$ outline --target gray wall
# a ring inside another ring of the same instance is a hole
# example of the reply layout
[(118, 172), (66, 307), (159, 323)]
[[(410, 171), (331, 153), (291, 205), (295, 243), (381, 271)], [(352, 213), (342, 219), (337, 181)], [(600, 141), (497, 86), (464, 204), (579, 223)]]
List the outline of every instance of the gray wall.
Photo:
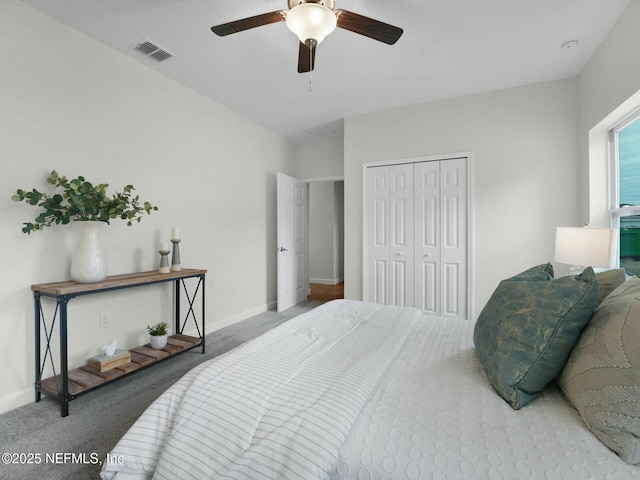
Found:
[(607, 186), (608, 178), (608, 168), (607, 133), (608, 129), (632, 111), (640, 107), (640, 46), (640, 2), (633, 0), (596, 51), (578, 78), (579, 106), (580, 209), (580, 220), (577, 224), (590, 223), (594, 226), (609, 227)]
[(499, 281), (533, 265), (552, 260), (556, 225), (574, 222), (578, 218), (577, 99), (576, 79), (567, 79), (407, 107), (346, 119), (345, 128), (345, 298), (362, 299), (362, 205), (363, 163), (458, 152), (472, 152), (472, 188), (474, 231), (474, 315), (478, 314)]
[[(34, 218), (37, 209), (8, 200), (16, 188), (48, 188), (45, 179), (53, 168), (70, 178), (82, 174), (89, 180), (108, 183), (115, 189), (133, 183), (142, 199), (158, 204), (160, 210), (130, 228), (118, 221), (103, 230), (102, 239), (107, 253), (109, 274), (158, 269), (160, 243), (169, 241), (172, 226), (180, 227), (182, 266), (207, 269), (207, 328), (208, 332), (264, 310), (276, 299), (276, 203), (275, 172), (295, 175), (295, 146), (276, 134), (100, 43), (63, 25), (17, 0), (0, 1), (0, 56), (2, 63), (0, 126), (3, 135), (0, 150), (4, 170), (0, 178), (0, 237), (2, 241), (4, 275), (0, 279), (0, 317), (4, 333), (0, 337), (0, 359), (10, 367), (0, 371), (0, 412), (33, 401), (33, 300), (29, 285), (69, 278), (69, 258), (76, 241), (76, 228), (59, 226), (28, 236), (21, 233), (21, 224)], [(100, 351), (101, 346), (117, 338), (121, 347), (133, 347), (147, 341), (146, 324), (170, 319), (172, 293), (168, 285), (89, 297), (70, 302), (70, 365), (78, 366)], [(100, 312), (110, 313), (110, 328), (98, 328)]]

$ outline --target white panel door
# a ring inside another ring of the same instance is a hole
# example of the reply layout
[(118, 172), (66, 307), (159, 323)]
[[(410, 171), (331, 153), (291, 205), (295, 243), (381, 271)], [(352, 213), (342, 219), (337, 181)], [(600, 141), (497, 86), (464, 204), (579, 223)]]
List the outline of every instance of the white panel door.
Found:
[(390, 260), (389, 289), (389, 298), (387, 304), (399, 306), (414, 306), (414, 225), (413, 211), (414, 205), (413, 164), (408, 164), (392, 165), (389, 170), (389, 196), (390, 200), (389, 207), (390, 226), (389, 251)]
[(277, 177), (277, 312), (285, 310), (305, 300), (308, 293), (307, 264), (307, 183), (278, 172)]
[(367, 167), (365, 173), (364, 280), (364, 300), (389, 305), (414, 306), (429, 314), (465, 318), (468, 314), (468, 206), (467, 157)]
[(441, 242), (440, 185), (440, 161), (415, 163), (414, 168), (415, 214), (415, 306), (426, 313), (435, 315), (439, 314), (441, 305), (441, 281), (440, 254)]
[(389, 207), (390, 201), (389, 192), (389, 166), (369, 168), (366, 171), (366, 183), (365, 230), (364, 234), (366, 239), (364, 265), (364, 300), (381, 304), (387, 304), (389, 283), (389, 238), (390, 234), (389, 225)]
[(465, 158), (445, 160), (440, 162), (440, 191), (442, 220), (441, 225), (441, 267), (442, 303), (440, 315), (462, 318), (467, 318), (467, 264), (468, 260), (467, 203), (467, 163)]

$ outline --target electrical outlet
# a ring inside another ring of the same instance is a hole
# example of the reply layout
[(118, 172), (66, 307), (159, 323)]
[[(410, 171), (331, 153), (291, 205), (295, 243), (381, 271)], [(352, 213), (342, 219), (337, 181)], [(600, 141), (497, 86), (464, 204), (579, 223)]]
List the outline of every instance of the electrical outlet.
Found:
[(104, 312), (99, 314), (99, 327), (102, 328), (107, 328), (109, 325), (109, 314), (108, 312)]

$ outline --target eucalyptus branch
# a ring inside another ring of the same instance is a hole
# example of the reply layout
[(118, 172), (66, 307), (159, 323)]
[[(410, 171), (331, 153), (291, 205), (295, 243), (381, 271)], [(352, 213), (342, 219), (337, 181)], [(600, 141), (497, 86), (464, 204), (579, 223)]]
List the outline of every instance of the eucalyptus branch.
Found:
[(134, 185), (126, 185), (121, 192), (117, 192), (110, 197), (106, 192), (108, 184), (100, 184), (94, 185), (80, 176), (69, 181), (65, 176), (61, 176), (54, 170), (47, 179), (48, 183), (62, 190), (62, 193), (49, 194), (45, 192), (41, 192), (34, 188), (30, 191), (17, 189), (11, 199), (16, 202), (24, 202), (42, 209), (33, 222), (25, 222), (21, 232), (29, 234), (33, 231), (41, 230), (55, 224), (67, 224), (73, 221), (101, 221), (109, 224), (111, 220), (119, 218), (126, 221), (128, 226), (141, 221), (143, 213), (149, 214), (159, 208), (150, 203), (141, 201), (138, 195), (132, 194), (135, 190)]

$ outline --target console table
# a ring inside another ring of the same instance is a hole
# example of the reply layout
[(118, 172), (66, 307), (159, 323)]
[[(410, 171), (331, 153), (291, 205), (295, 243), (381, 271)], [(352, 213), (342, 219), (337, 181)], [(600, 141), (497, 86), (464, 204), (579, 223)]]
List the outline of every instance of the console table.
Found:
[[(147, 367), (158, 362), (200, 346), (205, 354), (205, 276), (208, 270), (196, 269), (183, 269), (163, 274), (155, 271), (109, 276), (101, 282), (85, 284), (72, 281), (55, 282), (30, 286), (34, 294), (35, 308), (35, 401), (40, 402), (42, 392), (59, 400), (61, 408), (61, 417), (69, 416), (69, 402), (77, 397), (94, 389)], [(68, 304), (71, 299), (82, 296), (123, 289), (132, 288), (173, 281), (175, 290), (174, 297), (174, 335), (169, 336), (166, 348), (159, 350), (155, 350), (146, 345), (131, 349), (131, 362), (102, 373), (88, 365), (72, 370), (68, 369)], [(57, 375), (51, 345), (57, 320), (59, 324), (59, 357), (60, 371)], [(43, 298), (49, 298), (56, 301), (55, 309), (48, 325), (43, 309)], [(182, 335), (188, 319), (193, 319), (198, 333), (198, 337)], [(183, 290), (188, 303), (185, 316), (181, 318), (181, 289)], [(42, 378), (48, 358), (53, 371), (53, 376), (46, 379)], [(194, 304), (199, 294), (201, 301), (199, 323), (194, 310)], [(41, 335), (44, 330), (44, 343)]]

